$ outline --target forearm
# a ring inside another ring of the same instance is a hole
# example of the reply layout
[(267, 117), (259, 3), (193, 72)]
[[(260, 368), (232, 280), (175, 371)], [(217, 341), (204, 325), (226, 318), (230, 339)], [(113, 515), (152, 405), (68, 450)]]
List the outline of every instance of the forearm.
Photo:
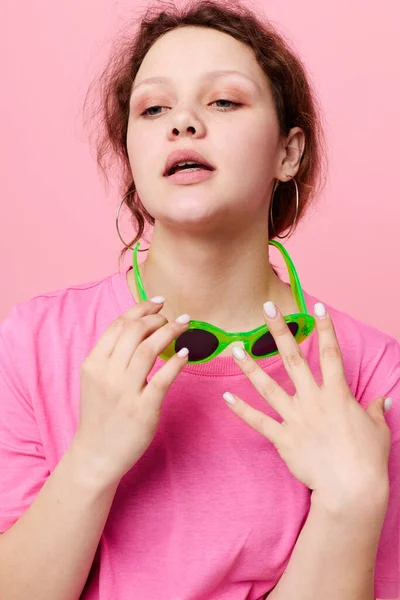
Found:
[(116, 485), (105, 486), (101, 484), (101, 474), (88, 466), (72, 444), (27, 511), (10, 529), (0, 536), (0, 597), (9, 600), (24, 600), (29, 597), (38, 600), (77, 600), (80, 596), (88, 575), (116, 490)]
[(285, 572), (275, 588), (268, 597), (268, 600), (338, 600), (374, 600), (374, 568), (378, 546), (386, 509), (386, 502), (370, 503), (372, 508), (339, 512), (335, 513), (326, 509), (324, 505), (313, 500), (308, 518), (300, 534)]

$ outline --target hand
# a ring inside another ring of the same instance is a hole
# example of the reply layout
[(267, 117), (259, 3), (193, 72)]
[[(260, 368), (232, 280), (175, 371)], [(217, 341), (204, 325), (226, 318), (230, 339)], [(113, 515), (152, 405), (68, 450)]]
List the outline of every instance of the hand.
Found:
[[(388, 492), (388, 464), (391, 442), (391, 433), (384, 416), (384, 398), (377, 399), (364, 410), (354, 397), (345, 379), (342, 357), (335, 331), (329, 314), (316, 318), (320, 352), (320, 362), (323, 379), (322, 385), (318, 386), (299, 346), (287, 326), (279, 310), (275, 307), (276, 316), (272, 318), (266, 315), (266, 322), (275, 340), (286, 370), (295, 387), (296, 393), (292, 398), (272, 378), (268, 376), (246, 352), (243, 360), (234, 359), (260, 394), (283, 419), (282, 423), (253, 408), (242, 400), (234, 396), (236, 403), (227, 405), (249, 425), (272, 442), (293, 475), (333, 508), (340, 507), (349, 500), (364, 498), (367, 503), (380, 494), (384, 500)], [(270, 308), (274, 308), (273, 303), (268, 303)]]
[(169, 388), (187, 362), (187, 357), (176, 354), (157, 371), (148, 383), (147, 378), (159, 354), (179, 335), (187, 328), (187, 323), (170, 322), (158, 313), (163, 305), (142, 301), (113, 322), (81, 366), (81, 392), (80, 421), (73, 443), (80, 451), (82, 455), (105, 479), (105, 485), (118, 484), (120, 480), (142, 456), (154, 438), (159, 423), (162, 402)]

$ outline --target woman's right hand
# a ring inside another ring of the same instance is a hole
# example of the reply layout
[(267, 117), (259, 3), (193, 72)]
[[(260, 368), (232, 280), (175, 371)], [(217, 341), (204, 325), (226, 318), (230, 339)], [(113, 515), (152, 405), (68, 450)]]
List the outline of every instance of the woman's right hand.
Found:
[(169, 322), (164, 316), (157, 314), (163, 305), (147, 301), (139, 303), (115, 320), (105, 332), (81, 366), (81, 387), (80, 420), (73, 444), (106, 479), (103, 483), (114, 485), (133, 467), (150, 445), (156, 433), (160, 418), (162, 402), (169, 388), (187, 362), (187, 358), (176, 354), (163, 365), (147, 383), (147, 378), (159, 354), (187, 328), (187, 323)]

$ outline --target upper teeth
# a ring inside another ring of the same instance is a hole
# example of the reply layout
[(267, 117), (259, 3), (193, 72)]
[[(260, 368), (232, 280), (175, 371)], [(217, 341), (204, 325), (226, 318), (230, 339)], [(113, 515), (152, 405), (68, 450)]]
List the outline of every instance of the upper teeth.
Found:
[(185, 162), (182, 162), (175, 164), (176, 167), (181, 166), (188, 165), (192, 165), (199, 164), (194, 161), (183, 161)]

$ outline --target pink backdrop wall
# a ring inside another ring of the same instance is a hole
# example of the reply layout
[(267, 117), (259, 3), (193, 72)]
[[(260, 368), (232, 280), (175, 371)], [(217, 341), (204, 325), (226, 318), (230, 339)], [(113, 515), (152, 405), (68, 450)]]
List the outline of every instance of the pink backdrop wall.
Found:
[[(114, 229), (114, 215), (119, 199), (113, 190), (106, 192), (99, 178), (81, 123), (81, 107), (88, 83), (101, 64), (114, 33), (135, 11), (135, 2), (102, 0), (86, 0), (82, 2), (17, 0), (0, 4), (1, 75), (1, 137), (0, 274), (1, 278), (0, 319), (4, 317), (13, 303), (23, 301), (39, 293), (99, 278), (117, 270), (120, 244)], [(305, 288), (327, 302), (400, 338), (398, 262), (400, 246), (399, 224), (400, 210), (398, 181), (399, 125), (398, 104), (400, 73), (398, 58), (400, 54), (399, 31), (400, 5), (396, 2), (377, 3), (369, 0), (304, 0), (300, 3), (294, 0), (259, 2), (285, 35), (291, 39), (308, 66), (317, 87), (325, 114), (330, 166), (327, 188), (317, 207), (287, 246), (295, 260)]]

